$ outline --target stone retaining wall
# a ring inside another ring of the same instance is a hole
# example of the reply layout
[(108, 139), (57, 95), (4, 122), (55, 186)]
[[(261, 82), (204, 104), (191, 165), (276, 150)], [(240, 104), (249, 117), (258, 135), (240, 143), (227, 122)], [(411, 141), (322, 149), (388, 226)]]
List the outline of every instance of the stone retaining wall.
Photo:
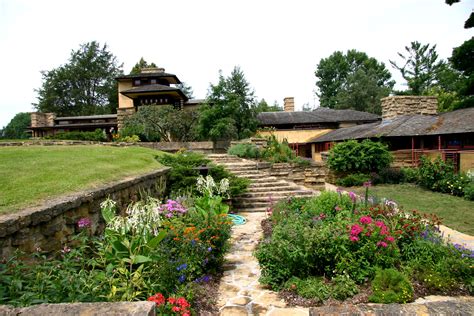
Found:
[(61, 145), (65, 146), (70, 145), (94, 145), (94, 144), (106, 146), (123, 147), (135, 146), (144, 147), (167, 152), (176, 152), (182, 149), (203, 153), (225, 153), (230, 143), (226, 142), (149, 142), (128, 143), (122, 142), (105, 142), (83, 141), (61, 140), (33, 140), (31, 141), (0, 142), (0, 147), (17, 146), (50, 146)]
[(117, 202), (117, 207), (122, 213), (130, 202), (138, 200), (143, 192), (153, 196), (159, 196), (165, 185), (167, 174), (170, 168), (163, 168), (143, 175), (131, 177), (112, 184), (62, 197), (53, 200), (44, 205), (30, 208), (10, 214), (0, 215), (0, 258), (10, 256), (16, 248), (32, 253), (39, 248), (46, 253), (61, 249), (65, 243), (71, 241), (72, 236), (78, 232), (77, 221), (81, 218), (87, 217), (92, 220), (91, 233), (96, 234), (103, 233), (104, 223), (100, 213), (100, 203), (108, 197)]
[(311, 165), (307, 166), (301, 166), (296, 164), (286, 163), (259, 163), (258, 165), (260, 170), (265, 170), (271, 176), (294, 182), (300, 185), (317, 190), (321, 190), (324, 189), (326, 177), (328, 172), (326, 165), (321, 162), (311, 162)]

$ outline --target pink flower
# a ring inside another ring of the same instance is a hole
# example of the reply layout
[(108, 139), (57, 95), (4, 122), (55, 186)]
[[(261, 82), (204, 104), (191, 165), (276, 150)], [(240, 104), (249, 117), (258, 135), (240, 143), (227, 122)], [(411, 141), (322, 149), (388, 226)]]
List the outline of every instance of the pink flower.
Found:
[(370, 187), (372, 184), (370, 180), (368, 181), (363, 183), (363, 186), (366, 187)]
[(340, 211), (343, 209), (341, 207), (337, 205), (335, 208), (335, 211)]
[(380, 242), (377, 242), (377, 246), (379, 246), (385, 248), (388, 246), (386, 242), (382, 241), (378, 241)]
[(363, 230), (358, 224), (355, 224), (351, 226), (351, 230), (350, 234), (354, 236), (356, 236), (360, 234)]
[(380, 235), (388, 235), (389, 232), (387, 227), (385, 226), (384, 226), (381, 228)]
[(390, 236), (388, 236), (384, 239), (389, 242), (394, 242), (395, 241), (394, 237)]
[(365, 236), (370, 237), (371, 236), (371, 232), (369, 230), (365, 235)]
[(349, 192), (349, 196), (353, 203), (357, 202), (356, 201), (357, 196), (354, 192), (350, 191), (352, 192)]
[(92, 223), (90, 219), (85, 217), (86, 218), (81, 218), (77, 223), (78, 228), (85, 228), (90, 227)]
[(370, 216), (365, 216), (361, 217), (359, 221), (361, 222), (359, 223), (365, 224), (369, 224), (373, 221), (372, 220)]
[(350, 236), (350, 240), (353, 242), (357, 242), (359, 239), (359, 237), (355, 236)]
[(375, 224), (376, 226), (381, 228), (385, 226), (385, 223), (382, 221), (379, 220), (375, 221)]

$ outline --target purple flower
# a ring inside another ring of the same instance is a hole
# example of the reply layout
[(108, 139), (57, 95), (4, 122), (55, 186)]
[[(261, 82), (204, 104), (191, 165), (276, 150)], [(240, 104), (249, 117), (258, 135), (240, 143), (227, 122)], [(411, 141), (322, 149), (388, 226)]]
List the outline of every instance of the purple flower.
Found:
[(212, 250), (212, 247), (208, 247), (207, 250), (209, 252), (213, 251)]
[(77, 223), (78, 228), (85, 228), (90, 227), (92, 223), (90, 219), (85, 217), (86, 218), (81, 218)]
[(184, 283), (186, 279), (186, 276), (185, 275), (181, 275), (178, 279), (178, 280), (180, 283)]
[(370, 180), (368, 181), (363, 183), (363, 186), (366, 187), (371, 187), (372, 185), (371, 181)]
[(179, 271), (180, 271), (185, 269), (189, 266), (185, 263), (181, 265), (176, 268), (178, 272)]
[(352, 192), (349, 192), (349, 196), (353, 203), (357, 202), (356, 201), (357, 196), (354, 192), (350, 191)]

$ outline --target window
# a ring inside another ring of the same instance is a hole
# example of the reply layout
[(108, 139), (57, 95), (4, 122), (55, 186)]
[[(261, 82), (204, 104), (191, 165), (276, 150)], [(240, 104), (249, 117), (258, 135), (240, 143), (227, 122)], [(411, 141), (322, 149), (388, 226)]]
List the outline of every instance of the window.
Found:
[(155, 79), (151, 79), (150, 84), (157, 84), (157, 80)]
[(135, 86), (139, 86), (141, 83), (142, 82), (138, 79), (135, 79), (133, 85)]

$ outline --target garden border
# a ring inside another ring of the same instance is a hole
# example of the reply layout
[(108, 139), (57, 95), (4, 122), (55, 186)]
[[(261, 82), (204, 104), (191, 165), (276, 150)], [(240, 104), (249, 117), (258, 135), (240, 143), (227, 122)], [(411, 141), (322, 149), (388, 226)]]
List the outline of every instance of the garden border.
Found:
[(77, 221), (82, 218), (89, 218), (91, 222), (91, 233), (100, 234), (104, 228), (104, 222), (100, 212), (100, 203), (109, 197), (115, 201), (119, 210), (123, 213), (130, 201), (137, 201), (142, 193), (146, 193), (152, 196), (159, 194), (166, 183), (167, 175), (171, 168), (163, 167), (159, 169), (145, 174), (128, 177), (122, 180), (100, 186), (96, 188), (85, 190), (50, 200), (39, 206), (29, 208), (10, 214), (0, 215), (0, 258), (9, 256), (17, 249), (30, 253), (39, 250), (48, 253), (62, 248), (65, 243), (70, 242), (72, 237), (78, 232)]

